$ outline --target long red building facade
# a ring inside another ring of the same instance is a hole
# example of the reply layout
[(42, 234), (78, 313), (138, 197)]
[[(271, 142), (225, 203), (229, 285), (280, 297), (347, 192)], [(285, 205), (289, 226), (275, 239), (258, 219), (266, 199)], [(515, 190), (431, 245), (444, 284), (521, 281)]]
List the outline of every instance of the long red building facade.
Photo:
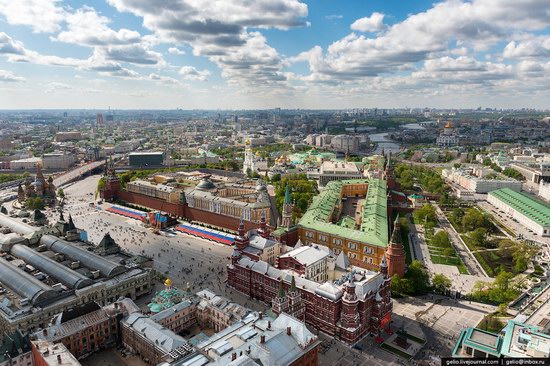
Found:
[(286, 268), (282, 264), (289, 261), (277, 260), (277, 268), (265, 262), (256, 260), (247, 256), (243, 249), (247, 246), (247, 236), (241, 231), (235, 241), (235, 250), (227, 267), (228, 277), (228, 286), (252, 298), (267, 304), (271, 304), (275, 313), (286, 312), (323, 332), (351, 345), (355, 343), (368, 334), (379, 335), (381, 331), (389, 331), (393, 306), (391, 300), (390, 285), (391, 279), (388, 275), (388, 267), (384, 256), (379, 273), (356, 267), (350, 266), (338, 258), (327, 248), (327, 256), (316, 254), (314, 249), (321, 251), (317, 246), (308, 248), (319, 260), (312, 261), (311, 253), (307, 253), (304, 261), (299, 260), (302, 252), (306, 251), (302, 247), (285, 254), (286, 257), (294, 257), (305, 266), (321, 266), (321, 271), (326, 268), (328, 281), (317, 282), (307, 278), (302, 274), (307, 273), (307, 268), (301, 268), (299, 263), (295, 265), (296, 271)]

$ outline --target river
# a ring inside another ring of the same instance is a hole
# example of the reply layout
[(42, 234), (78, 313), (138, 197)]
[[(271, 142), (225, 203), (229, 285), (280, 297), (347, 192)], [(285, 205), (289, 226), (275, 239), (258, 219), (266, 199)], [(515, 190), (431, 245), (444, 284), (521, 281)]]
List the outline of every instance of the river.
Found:
[[(392, 140), (387, 137), (388, 132), (383, 132), (381, 133), (369, 134), (370, 141), (377, 143), (377, 147), (374, 151), (375, 154), (381, 154), (382, 150), (386, 153), (391, 151), (393, 155), (400, 151), (401, 145), (398, 143)], [(408, 129), (414, 129), (416, 130), (421, 129), (425, 129), (424, 127), (416, 123), (409, 123), (411, 124), (406, 124), (401, 128)]]

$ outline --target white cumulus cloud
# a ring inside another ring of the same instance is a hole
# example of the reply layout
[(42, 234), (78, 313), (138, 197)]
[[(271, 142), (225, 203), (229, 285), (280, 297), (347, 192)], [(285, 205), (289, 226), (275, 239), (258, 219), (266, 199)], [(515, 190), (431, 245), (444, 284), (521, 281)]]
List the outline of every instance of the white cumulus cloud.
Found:
[(364, 17), (357, 20), (349, 27), (353, 30), (361, 32), (375, 32), (383, 30), (385, 26), (383, 22), (385, 15), (378, 12), (374, 12), (368, 17)]
[(206, 81), (209, 75), (210, 76), (211, 75), (210, 71), (206, 69), (202, 70), (199, 70), (194, 67), (190, 66), (184, 66), (179, 70), (179, 74), (186, 80), (199, 81)]
[(63, 21), (65, 16), (65, 10), (60, 6), (61, 0), (0, 0), (0, 12), (9, 24), (30, 26), (34, 32), (41, 33), (51, 33), (60, 30), (60, 25)]

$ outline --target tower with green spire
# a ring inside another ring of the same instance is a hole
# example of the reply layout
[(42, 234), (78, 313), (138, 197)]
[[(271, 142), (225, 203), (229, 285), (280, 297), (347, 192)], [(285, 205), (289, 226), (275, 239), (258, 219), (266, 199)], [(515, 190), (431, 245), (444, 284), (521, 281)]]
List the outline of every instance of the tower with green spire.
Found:
[(292, 198), (290, 190), (290, 185), (287, 183), (285, 191), (285, 196), (282, 209), (282, 215), (281, 226), (287, 229), (289, 229), (292, 225), (292, 219), (293, 207)]
[(279, 284), (278, 291), (277, 295), (273, 298), (272, 303), (272, 308), (273, 312), (277, 314), (281, 314), (282, 312), (286, 312), (288, 308), (288, 300), (284, 290), (284, 284), (282, 279), (280, 279)]
[(287, 295), (288, 303), (288, 309), (287, 313), (292, 316), (300, 320), (305, 321), (305, 305), (301, 297), (301, 293), (296, 286), (295, 276), (292, 276), (291, 284)]

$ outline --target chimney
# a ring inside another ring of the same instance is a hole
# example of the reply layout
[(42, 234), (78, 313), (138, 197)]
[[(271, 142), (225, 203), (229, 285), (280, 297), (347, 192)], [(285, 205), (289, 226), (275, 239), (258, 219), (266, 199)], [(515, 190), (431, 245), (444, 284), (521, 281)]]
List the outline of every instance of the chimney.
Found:
[(57, 361), (60, 365), (62, 362), (61, 355), (57, 355)]
[(259, 319), (263, 319), (263, 314), (261, 311), (259, 314)]
[(231, 356), (231, 361), (235, 361), (237, 357), (237, 356), (236, 352), (233, 352)]
[(47, 337), (48, 335), (48, 330), (47, 329), (43, 329), (42, 333), (43, 331), (43, 336)]
[(267, 329), (270, 330), (271, 328), (271, 321), (268, 321), (268, 324)]
[(265, 342), (265, 335), (261, 335), (260, 338), (260, 344), (266, 343)]
[(290, 337), (291, 333), (291, 327), (289, 327), (291, 326), (287, 327), (287, 335), (289, 335)]

